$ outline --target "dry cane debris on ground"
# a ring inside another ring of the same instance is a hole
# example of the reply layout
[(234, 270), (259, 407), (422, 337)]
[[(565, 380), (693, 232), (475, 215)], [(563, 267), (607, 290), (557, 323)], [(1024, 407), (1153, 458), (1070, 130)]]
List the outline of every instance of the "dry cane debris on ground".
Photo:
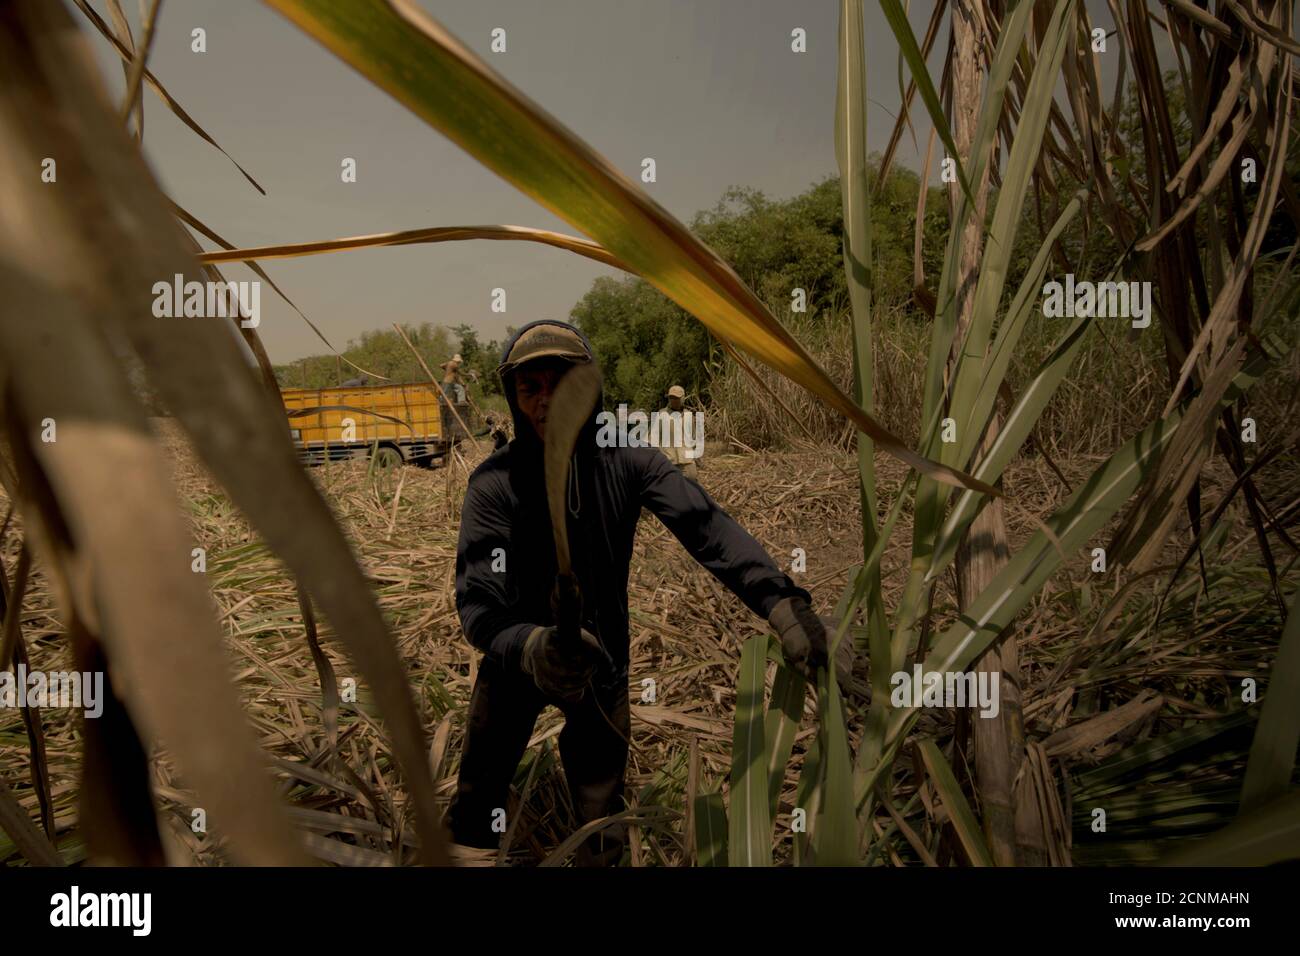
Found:
[[(159, 431), (174, 451), (177, 486), (205, 558), (216, 611), (228, 637), (232, 677), (309, 849), (323, 860), (348, 865), (389, 864), (415, 841), (382, 728), (364, 681), (332, 643), (328, 621), (318, 622), (343, 695), (337, 758), (327, 748), (321, 712), (322, 696), (291, 580), (203, 470), (168, 421), (160, 420)], [(648, 809), (633, 863), (680, 865), (690, 857), (681, 823), (692, 743), (698, 748), (701, 792), (724, 786), (729, 770), (739, 648), (766, 626), (699, 566), (648, 512), (639, 531), (631, 577), (633, 738), (627, 780), (632, 805)], [(459, 508), (469, 470), (486, 449), (467, 448), (445, 469), (402, 468), (374, 473), (364, 462), (331, 465), (311, 472), (349, 536), (394, 634), (431, 744), (430, 761), (444, 800), (453, 792), (476, 655), (460, 632), (454, 601), (454, 570)], [(1163, 720), (1216, 715), (1237, 673), (1259, 673), (1273, 655), (1268, 643), (1242, 643), (1210, 652), (1187, 631), (1155, 636), (1138, 652), (1097, 675), (1093, 656), (1064, 653), (1078, 647), (1116, 587), (1088, 572), (1088, 556), (1080, 555), (1050, 583), (1018, 622), (1027, 735), (1045, 742), (1049, 759), (1084, 765), (1158, 729)], [(861, 555), (855, 460), (850, 454), (820, 449), (778, 454), (732, 454), (705, 458), (700, 483), (790, 571), (795, 548), (806, 554), (806, 571), (792, 575), (812, 593), (817, 611), (830, 615)], [(561, 716), (552, 708), (543, 713), (516, 782), (525, 813), (510, 812), (510, 863), (563, 862), (554, 849), (575, 829), (555, 748)], [(72, 710), (41, 712), (57, 836), (62, 848), (84, 856), (77, 834), (79, 742)], [(169, 858), (177, 864), (218, 864), (223, 858), (218, 841), (193, 829), (193, 802), (161, 753), (154, 770)], [(1028, 457), (1007, 471), (1008, 521), (1013, 551), (1068, 494), (1040, 457)], [(63, 669), (71, 666), (46, 578), (37, 563), (23, 605), (22, 630), (34, 668)], [(0, 774), (38, 820), (26, 732), (19, 716), (0, 714)], [(788, 827), (803, 751), (816, 727), (810, 696), (777, 815), (778, 859), (790, 858)], [(904, 512), (883, 563), (886, 606), (893, 607), (910, 559), (910, 515)], [(864, 653), (857, 652), (847, 684), (853, 745), (860, 737), (869, 674)], [(904, 474), (893, 458), (878, 457), (880, 507), (891, 504)], [(927, 712), (917, 732), (951, 737), (951, 712)], [(15, 520), (2, 546), (6, 571), (13, 574), (21, 529)], [(1073, 485), (1097, 466), (1092, 459), (1056, 462)], [(951, 583), (945, 580), (936, 599), (936, 628), (951, 614)], [(1211, 499), (1226, 484), (1216, 470), (1207, 476)], [(1108, 715), (1103, 722), (1074, 716), (1082, 701), (1088, 716)], [(5, 842), (0, 858), (21, 859)], [(899, 777), (902, 797), (916, 791)], [(1232, 535), (1249, 545), (1248, 528)], [(1248, 547), (1237, 555), (1258, 561)]]

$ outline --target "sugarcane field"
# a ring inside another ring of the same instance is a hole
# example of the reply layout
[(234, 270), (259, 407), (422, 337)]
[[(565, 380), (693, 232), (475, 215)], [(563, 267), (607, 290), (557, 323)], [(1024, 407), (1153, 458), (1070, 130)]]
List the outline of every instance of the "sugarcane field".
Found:
[[(1016, 894), (1027, 927), (1103, 936), (1146, 927), (1220, 934), (1286, 925), (1285, 880), (1300, 863), (1300, 91), (1297, 4), (1283, 0), (715, 0), (426, 0), (1, 0), (0, 22), (0, 876), (32, 938), (75, 928), (180, 941), (194, 934), (187, 901), (276, 897), (285, 911), (346, 895), (361, 910), (417, 907), (426, 892), (465, 916), (517, 892), (563, 909), (575, 893), (618, 928), (616, 893), (712, 895), (724, 869), (774, 868), (764, 895), (798, 891), (835, 904), (865, 890), (899, 920), (933, 921), (937, 898), (962, 922)], [(246, 914), (211, 929), (216, 939), (373, 940), (328, 907), (305, 929)], [(635, 870), (697, 869), (700, 883), (629, 883)], [(621, 874), (598, 883), (524, 874), (549, 868)], [(1020, 871), (1013, 884), (963, 876), (982, 866)]]

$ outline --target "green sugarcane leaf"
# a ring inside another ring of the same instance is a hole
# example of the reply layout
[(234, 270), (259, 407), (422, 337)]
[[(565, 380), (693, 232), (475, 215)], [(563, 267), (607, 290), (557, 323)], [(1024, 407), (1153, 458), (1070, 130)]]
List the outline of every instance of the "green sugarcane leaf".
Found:
[(939, 97), (929, 74), (927, 66), (900, 0), (880, 0), (880, 5), (889, 26), (899, 44), (901, 55), (905, 60), (936, 130), (954, 163), (960, 184), (969, 202), (974, 203), (970, 183), (961, 161)]
[[(874, 412), (873, 351), (872, 317), (874, 282), (871, 237), (871, 200), (867, 177), (866, 90), (862, 0), (841, 0), (840, 37), (835, 132), (836, 153), (840, 174), (843, 221), (843, 255), (850, 296), (854, 352), (855, 399), (869, 413)], [(871, 554), (881, 536), (876, 523), (876, 501), (874, 445), (869, 435), (859, 432), (857, 438), (860, 508), (864, 559)], [(888, 632), (878, 564), (866, 570), (865, 592), (869, 640), (877, 642)]]
[(820, 810), (813, 840), (815, 864), (819, 866), (856, 866), (860, 864), (858, 830), (852, 768), (843, 706), (832, 665), (819, 679), (819, 711), (822, 715), (821, 734), (824, 776), (821, 782)]
[(775, 820), (786, 767), (789, 762), (794, 742), (802, 717), (806, 687), (804, 678), (781, 663), (777, 668), (765, 725), (765, 739), (769, 751), (768, 768), (770, 819)]
[[(1065, 555), (1083, 547), (1128, 500), (1178, 432), (1184, 413), (1177, 411), (1149, 426), (1114, 453), (1045, 524), (1056, 542), (1039, 529), (950, 628), (937, 639), (924, 664), (924, 672), (954, 673), (966, 670), (991, 644), (1059, 566)], [(1267, 348), (1253, 352), (1220, 401), (1229, 404), (1256, 380), (1270, 362)], [(919, 711), (914, 706), (892, 710), (887, 737), (896, 742), (914, 722)], [(874, 777), (882, 764), (871, 769)]]
[[(942, 443), (938, 432), (932, 432), (921, 446), (941, 461), (958, 460), (960, 443), (978, 441), (983, 431), (975, 432), (968, 418), (976, 397), (971, 389), (983, 376), (988, 340), (1003, 289), (1023, 205), (1042, 145), (1064, 54), (1073, 27), (1073, 0), (1057, 4), (1042, 40), (1041, 51), (1024, 100), (990, 228), (983, 246), (971, 320), (950, 375), (950, 390), (946, 406), (957, 422), (959, 443)], [(959, 208), (942, 275), (939, 299), (945, 306), (937, 316), (927, 375), (925, 417), (935, 414), (941, 406), (942, 385), (954, 345), (957, 327), (954, 305), (956, 270), (967, 209)], [(1020, 4), (1008, 20), (1008, 32), (999, 42), (974, 144), (978, 175), (982, 178), (1008, 82), (1011, 75), (1033, 4)], [(930, 544), (942, 518), (944, 496), (936, 483), (925, 481), (918, 489), (913, 553), (918, 565), (930, 566)]]
[(1227, 827), (1183, 849), (1178, 850), (1158, 861), (1161, 865), (1176, 866), (1265, 866), (1300, 859), (1300, 790), (1275, 799), (1242, 817)]
[[(890, 674), (894, 671), (895, 646), (887, 627), (868, 631), (869, 658), (872, 662), (890, 662), (889, 666), (879, 663), (870, 667), (870, 677), (873, 694), (862, 739), (855, 760), (855, 791), (862, 797), (866, 770), (878, 762), (883, 752), (884, 734), (887, 724)], [(860, 601), (869, 580), (871, 569), (879, 569), (886, 542), (891, 539), (894, 526), (903, 510), (910, 481), (916, 477), (912, 472), (899, 490), (871, 554), (856, 575), (849, 609), (840, 611), (840, 634), (847, 628), (852, 610)]]
[(726, 866), (728, 861), (727, 841), (728, 825), (727, 813), (721, 792), (715, 792), (699, 794), (694, 801), (693, 812), (697, 865), (712, 867)]
[[(995, 482), (1023, 445), (1072, 366), (1092, 322), (1091, 316), (1077, 318), (1042, 364), (1029, 385), (1024, 389), (999, 429), (998, 433), (975, 472), (991, 483)], [(927, 583), (937, 579), (947, 568), (954, 558), (963, 535), (988, 498), (962, 492), (940, 528), (926, 578)], [(1003, 368), (994, 372), (999, 384), (1005, 372)], [(995, 363), (1001, 361), (1001, 355), (995, 355)], [(1019, 334), (1008, 328), (1008, 334)]]
[[(923, 404), (923, 421), (930, 424), (923, 434), (925, 445), (932, 447), (937, 434), (934, 427), (939, 422), (945, 371), (955, 335), (956, 319), (954, 309), (956, 265), (960, 255), (960, 246), (967, 222), (975, 206), (964, 194), (959, 198), (949, 231), (949, 238), (938, 288), (938, 300), (927, 368)], [(974, 177), (976, 182), (982, 182), (991, 153), (992, 140), (1004, 111), (1004, 99), (1030, 19), (1032, 4), (1020, 4), (1008, 17), (1001, 33), (991, 67), (971, 149), (975, 158)]]
[(772, 827), (769, 809), (768, 756), (764, 734), (764, 711), (767, 635), (756, 635), (745, 642), (742, 648), (734, 726), (730, 788), (728, 858), (731, 866), (770, 866), (772, 861)]
[[(963, 672), (997, 637), (1060, 564), (1063, 556), (1043, 531), (1039, 530), (963, 613), (960, 620), (941, 635), (926, 661), (926, 671)], [(1151, 426), (1116, 452), (1062, 508), (1045, 522), (1067, 553), (1082, 547), (1128, 499), (1175, 435), (1183, 416), (1177, 412)], [(906, 712), (896, 710), (894, 719)]]
[[(960, 461), (969, 461), (979, 443), (1020, 340), (1031, 316), (1041, 315), (1039, 305), (1043, 280), (1050, 260), (1053, 247), (1069, 224), (1079, 212), (1086, 197), (1086, 191), (1080, 189), (1062, 211), (1040, 245), (998, 330), (964, 430), (959, 428)], [(1033, 413), (1029, 428), (1043, 411), (1036, 401), (1022, 410)], [(1063, 338), (1069, 338), (1071, 328)]]
[(1240, 755), (1244, 749), (1242, 741), (1249, 741), (1249, 727), (1257, 721), (1259, 708), (1255, 707), (1240, 710), (1217, 719), (1200, 722), (1130, 746), (1094, 767), (1079, 772), (1073, 776), (1076, 795), (1086, 798), (1115, 792), (1127, 792), (1135, 782), (1150, 780), (1159, 781), (1159, 768), (1172, 767), (1175, 773), (1184, 765), (1203, 765), (1220, 763)]
[(814, 736), (804, 758), (802, 771), (796, 788), (795, 811), (802, 811), (803, 825), (794, 830), (794, 864), (801, 866), (812, 862), (811, 838), (815, 830), (815, 823), (821, 799), (821, 750), (819, 736)]
[[(921, 446), (937, 457), (944, 453), (939, 427), (951, 404), (944, 400), (949, 377), (949, 357), (954, 350), (957, 327), (955, 284), (967, 225), (976, 205), (965, 191), (957, 200), (941, 272), (923, 395)], [(923, 577), (930, 566), (934, 537), (942, 520), (944, 500), (938, 485), (922, 476), (915, 493), (912, 558), (907, 582), (897, 606), (892, 645), (891, 671), (900, 665), (917, 635), (917, 625), (929, 592)], [(1034, 5), (1022, 2), (1006, 17), (993, 58), (971, 148), (976, 183), (984, 183), (987, 165), (993, 160), (993, 140), (1004, 116), (1006, 91), (1019, 59)], [(872, 701), (873, 717), (862, 747), (869, 752), (871, 763), (884, 751), (882, 714), (888, 703)], [(988, 235), (986, 244), (1009, 240), (1012, 236)]]
[(926, 739), (919, 742), (917, 746), (926, 770), (948, 813), (950, 822), (971, 864), (977, 867), (995, 866), (982, 834), (980, 825), (943, 754), (932, 739)]
[(1042, 147), (1064, 56), (1075, 35), (1074, 0), (1057, 3), (1043, 37), (1039, 56), (1023, 104), (997, 200), (988, 239), (982, 253), (971, 321), (960, 349), (953, 377), (950, 410), (957, 418), (959, 442), (948, 444), (941, 450), (944, 459), (956, 460), (962, 443), (968, 440), (972, 449), (980, 434), (965, 436), (964, 431), (976, 432), (968, 416), (984, 383), (988, 345), (1002, 296), (1024, 205)]
[(1244, 816), (1288, 792), (1294, 771), (1297, 747), (1300, 743), (1300, 673), (1300, 588), (1294, 594), (1275, 660), (1270, 671), (1269, 681), (1247, 766), (1241, 801), (1241, 811)]

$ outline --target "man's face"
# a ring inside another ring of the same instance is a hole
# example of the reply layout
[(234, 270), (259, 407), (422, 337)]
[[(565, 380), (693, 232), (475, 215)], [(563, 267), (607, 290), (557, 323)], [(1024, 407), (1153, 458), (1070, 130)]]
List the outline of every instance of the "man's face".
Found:
[(551, 399), (557, 384), (569, 366), (564, 362), (536, 362), (520, 367), (515, 374), (515, 384), (516, 402), (521, 412), (530, 423), (540, 440), (545, 440), (545, 427)]
[(669, 409), (675, 411), (680, 411), (683, 407), (683, 400), (680, 398), (675, 396), (671, 396), (668, 401)]

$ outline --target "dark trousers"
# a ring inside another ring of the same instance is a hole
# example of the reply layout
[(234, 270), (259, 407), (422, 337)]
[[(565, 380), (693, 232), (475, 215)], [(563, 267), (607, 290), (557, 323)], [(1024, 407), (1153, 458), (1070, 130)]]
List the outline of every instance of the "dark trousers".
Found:
[[(629, 704), (625, 679), (597, 692), (590, 687), (576, 705), (545, 696), (526, 673), (509, 671), (484, 658), (472, 693), (457, 789), (448, 813), (448, 823), (454, 842), (470, 847), (497, 848), (502, 833), (493, 831), (494, 810), (509, 810), (508, 791), (542, 708), (551, 703), (561, 709), (566, 720), (559, 737), (560, 755), (574, 808), (583, 823), (624, 809), (623, 789), (630, 733)], [(620, 860), (626, 837), (624, 825), (614, 824), (586, 840), (575, 856), (580, 865), (614, 865)]]

